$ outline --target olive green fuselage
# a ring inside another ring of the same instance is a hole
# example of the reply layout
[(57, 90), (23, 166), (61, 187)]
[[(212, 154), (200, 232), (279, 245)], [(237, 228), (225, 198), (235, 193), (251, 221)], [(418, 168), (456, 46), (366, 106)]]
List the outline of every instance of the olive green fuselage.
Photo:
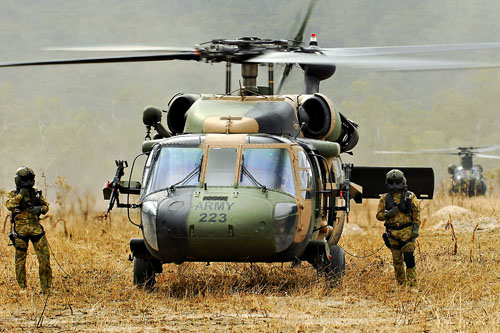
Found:
[[(303, 251), (304, 244), (294, 244), (293, 239), (297, 228), (298, 214), (296, 210), (287, 216), (289, 224), (285, 226), (275, 224), (274, 216), (276, 203), (289, 203), (296, 206), (295, 199), (287, 194), (271, 191), (264, 192), (260, 189), (248, 188), (215, 188), (209, 189), (197, 188), (191, 189), (186, 188), (177, 190), (159, 203), (156, 221), (156, 235), (148, 233), (149, 226), (144, 226), (144, 237), (149, 250), (156, 257), (165, 262), (200, 261), (288, 261), (298, 254), (296, 250)], [(288, 241), (286, 247), (278, 251), (277, 242), (281, 244)], [(157, 242), (151, 241), (156, 236)], [(164, 195), (167, 193), (159, 193), (156, 195)], [(277, 230), (280, 226), (284, 230)]]
[[(318, 174), (319, 168), (307, 158), (307, 154), (297, 142), (270, 135), (251, 136), (219, 135), (183, 135), (161, 141), (153, 150), (146, 166), (141, 197), (142, 210), (141, 221), (145, 243), (149, 252), (162, 262), (209, 261), (259, 262), (288, 261), (301, 257), (310, 241), (317, 238), (319, 226), (323, 217), (318, 191), (320, 180), (324, 178)], [(199, 152), (201, 164), (195, 164), (199, 171), (195, 171), (190, 179), (173, 186), (162, 187), (156, 185), (155, 180), (165, 175), (161, 163), (167, 163), (172, 170), (176, 161), (186, 161), (186, 156), (191, 154), (190, 148)], [(222, 164), (212, 169), (213, 159), (223, 149), (236, 156), (229, 166)], [(231, 171), (230, 175), (213, 176), (212, 172), (219, 172), (222, 166)], [(269, 158), (257, 164), (250, 153)], [(257, 181), (253, 183), (247, 177), (247, 173)], [(214, 184), (219, 182), (230, 182), (225, 186)], [(172, 154), (165, 158), (164, 151)]]

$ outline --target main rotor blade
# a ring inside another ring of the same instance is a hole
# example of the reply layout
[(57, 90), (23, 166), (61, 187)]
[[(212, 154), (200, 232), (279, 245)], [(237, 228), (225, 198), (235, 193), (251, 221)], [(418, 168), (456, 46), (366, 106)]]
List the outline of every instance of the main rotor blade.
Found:
[(471, 147), (469, 148), (475, 152), (487, 152), (496, 150), (500, 149), (500, 145), (491, 145), (493, 146), (477, 147)]
[(457, 152), (448, 152), (440, 150), (420, 150), (416, 151), (409, 152), (399, 151), (374, 151), (374, 153), (381, 154), (404, 154), (408, 155), (423, 154), (438, 154), (455, 155), (459, 155), (459, 153)]
[[(307, 26), (310, 16), (315, 5), (317, 0), (311, 0), (305, 16), (300, 26), (296, 35), (293, 39), (293, 42), (297, 42), (297, 44), (301, 44), (303, 41), (305, 30)], [(284, 69), (278, 86), (277, 93), (279, 94), (281, 91), (285, 81), (286, 81), (293, 67), (293, 64), (286, 64), (285, 68)]]
[(173, 52), (177, 53), (186, 52), (193, 52), (196, 50), (193, 48), (171, 47), (157, 46), (135, 45), (103, 45), (101, 46), (84, 46), (62, 47), (53, 47), (43, 48), (43, 50), (57, 51), (92, 52)]
[(459, 149), (455, 147), (456, 148), (447, 148), (429, 149), (418, 150), (415, 152), (424, 153), (436, 153), (447, 152), (451, 152), (458, 153), (458, 151)]
[(476, 154), (473, 156), (482, 158), (495, 159), (500, 159), (500, 156), (495, 155), (481, 154)]
[(496, 68), (500, 67), (500, 64), (438, 60), (408, 58), (376, 57), (366, 56), (352, 57), (334, 56), (315, 53), (289, 52), (270, 52), (265, 54), (254, 57), (245, 61), (252, 63), (280, 63), (319, 64), (341, 66), (355, 68), (372, 69), (380, 71), (417, 71), (471, 69)]
[(395, 151), (374, 151), (374, 153), (381, 154), (415, 154), (415, 152), (411, 152)]
[(13, 67), (32, 66), (55, 65), (78, 64), (86, 64), (109, 63), (138, 62), (162, 61), (175, 60), (193, 60), (197, 61), (201, 59), (200, 55), (196, 51), (191, 53), (183, 53), (171, 54), (157, 55), (139, 56), (117, 57), (90, 58), (86, 59), (53, 60), (45, 61), (20, 62), (0, 63), (0, 67)]
[(284, 69), (278, 86), (277, 93), (278, 94), (280, 94), (281, 91), (284, 83), (285, 81), (288, 77), (293, 67), (293, 64), (286, 64)]
[(295, 37), (293, 41), (295, 42), (299, 42), (298, 44), (302, 43), (304, 35), (310, 16), (315, 5), (317, 0), (311, 0), (305, 16)]
[(447, 44), (425, 45), (395, 46), (373, 47), (336, 48), (321, 48), (322, 52), (329, 55), (342, 56), (369, 56), (392, 55), (427, 53), (441, 52), (460, 51), (466, 51), (490, 49), (500, 49), (500, 43), (470, 43), (468, 44)]

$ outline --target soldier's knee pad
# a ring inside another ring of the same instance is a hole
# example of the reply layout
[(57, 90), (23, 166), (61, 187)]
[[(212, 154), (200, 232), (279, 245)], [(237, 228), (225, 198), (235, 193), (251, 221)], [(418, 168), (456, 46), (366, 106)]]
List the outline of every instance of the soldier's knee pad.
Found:
[(414, 253), (412, 252), (405, 252), (403, 253), (404, 261), (405, 263), (407, 268), (411, 268), (415, 267), (416, 264), (415, 261)]
[(42, 233), (37, 235), (32, 235), (30, 236), (30, 240), (31, 240), (33, 244), (38, 242), (45, 234), (45, 232), (42, 228)]

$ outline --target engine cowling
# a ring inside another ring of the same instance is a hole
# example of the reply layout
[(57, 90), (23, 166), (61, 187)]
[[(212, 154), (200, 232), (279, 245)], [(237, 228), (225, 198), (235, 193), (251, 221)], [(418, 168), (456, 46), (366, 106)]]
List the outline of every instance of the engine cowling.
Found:
[(357, 130), (357, 125), (339, 112), (334, 106), (332, 102), (324, 95), (318, 93), (313, 95), (304, 95), (299, 98), (298, 116), (300, 124), (304, 123), (303, 131), (304, 137), (322, 140), (326, 140), (339, 143), (342, 152), (349, 151), (357, 144), (359, 137)]
[(194, 94), (178, 94), (169, 104), (169, 109), (167, 115), (167, 125), (170, 131), (175, 134), (179, 134), (183, 133), (184, 128), (186, 121), (187, 116), (187, 112), (193, 103), (199, 99), (202, 95)]

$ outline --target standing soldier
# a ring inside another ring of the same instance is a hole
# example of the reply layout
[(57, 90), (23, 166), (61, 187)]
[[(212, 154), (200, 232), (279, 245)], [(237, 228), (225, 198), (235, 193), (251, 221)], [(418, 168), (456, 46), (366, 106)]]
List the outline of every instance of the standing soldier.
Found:
[[(385, 183), (388, 190), (387, 194), (382, 195), (378, 207), (376, 218), (381, 221), (385, 221), (386, 232), (382, 235), (386, 245), (392, 252), (396, 280), (400, 286), (407, 282), (412, 289), (417, 288), (417, 274), (414, 253), (416, 239), (419, 235), (420, 219), (420, 208), (415, 194), (407, 190), (406, 180), (402, 171), (397, 169), (393, 169), (386, 174), (386, 179)], [(405, 271), (404, 264), (406, 264), (406, 273)]]
[(36, 252), (39, 264), (39, 274), (42, 293), (47, 293), (50, 288), (52, 277), (48, 242), (45, 236), (45, 232), (40, 222), (39, 216), (48, 212), (49, 205), (44, 199), (41, 192), (33, 187), (35, 182), (35, 172), (30, 168), (25, 166), (17, 169), (15, 179), (16, 189), (11, 191), (7, 194), (6, 207), (11, 211), (12, 231), (10, 236), (14, 244), (15, 250), (15, 266), (16, 278), (23, 294), (26, 290), (26, 260), (29, 241), (31, 241)]

